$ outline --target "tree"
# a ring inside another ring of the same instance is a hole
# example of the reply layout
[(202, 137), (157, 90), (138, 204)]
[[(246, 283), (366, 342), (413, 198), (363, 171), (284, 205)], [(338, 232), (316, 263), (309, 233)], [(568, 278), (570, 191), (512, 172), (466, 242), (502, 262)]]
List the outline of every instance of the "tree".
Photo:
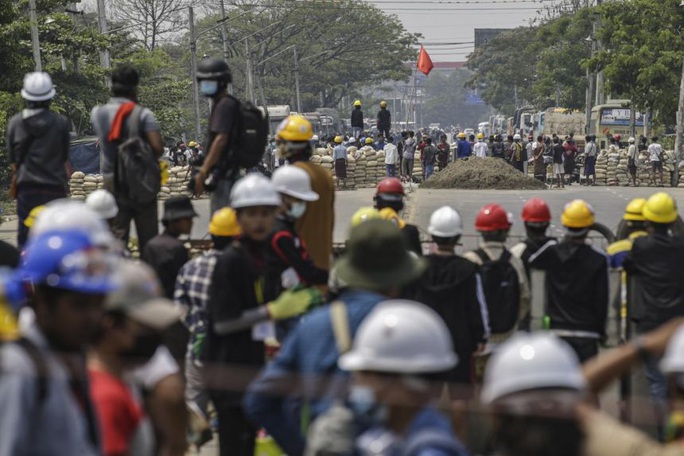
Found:
[(602, 43), (602, 49), (589, 64), (594, 65), (603, 70), (606, 81), (607, 92), (623, 96), (631, 100), (638, 111), (649, 109), (654, 116), (654, 122), (661, 125), (673, 125), (676, 121), (676, 113), (678, 102), (679, 86), (682, 70), (682, 59), (684, 16), (677, 0), (635, 0), (628, 2), (607, 2), (596, 11), (600, 14), (601, 25), (596, 36)]
[[(333, 2), (293, 2), (285, 0), (271, 0), (268, 6), (233, 6), (228, 15), (233, 17), (240, 15), (239, 21), (226, 21), (228, 42), (232, 43), (230, 64), (234, 75), (234, 84), (241, 93), (245, 86), (246, 70), (245, 40), (247, 40), (258, 93), (262, 90), (267, 104), (295, 104), (295, 69), (293, 47), (296, 47), (300, 61), (299, 70), (302, 104), (305, 111), (320, 107), (335, 107), (343, 97), (363, 87), (387, 80), (408, 80), (411, 70), (403, 63), (415, 59), (416, 54), (411, 45), (417, 42), (416, 36), (409, 34), (396, 16), (390, 16), (370, 4), (345, 0)], [(198, 45), (198, 54), (222, 55), (220, 33), (218, 28)], [(211, 16), (198, 23), (198, 34), (215, 24), (220, 17)]]
[(113, 6), (110, 10), (115, 19), (132, 27), (140, 37), (143, 44), (147, 50), (154, 50), (163, 38), (186, 28), (185, 12), (191, 3), (187, 0), (113, 0)]

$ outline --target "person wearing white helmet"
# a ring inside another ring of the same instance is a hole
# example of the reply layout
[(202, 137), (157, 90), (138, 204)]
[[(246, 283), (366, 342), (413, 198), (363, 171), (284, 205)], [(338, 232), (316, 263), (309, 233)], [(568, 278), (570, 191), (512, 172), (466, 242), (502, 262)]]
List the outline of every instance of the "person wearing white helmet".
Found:
[(635, 143), (636, 141), (634, 137), (630, 137), (628, 141), (629, 144), (628, 149), (628, 169), (632, 183), (632, 186), (636, 186), (638, 160), (639, 157), (637, 145)]
[(111, 223), (118, 213), (118, 207), (115, 199), (112, 193), (104, 189), (97, 189), (87, 197), (85, 201), (86, 206), (99, 214), (102, 219), (106, 221), (111, 225)]
[[(276, 217), (275, 227), (269, 241), (265, 278), (265, 297), (267, 301), (277, 298), (283, 290), (301, 284), (308, 286), (321, 285), (326, 285), (328, 281), (328, 270), (318, 268), (311, 259), (304, 243), (300, 237), (295, 227), (295, 222), (307, 211), (307, 202), (318, 200), (318, 194), (311, 189), (310, 177), (307, 172), (300, 168), (289, 165), (280, 168), (273, 174), (272, 181), (281, 198), (282, 202)], [(288, 321), (278, 325), (278, 340), (283, 340), (291, 322)]]
[(521, 172), (525, 171), (524, 165), (527, 161), (525, 148), (523, 147), (520, 134), (515, 134), (513, 137), (513, 142), (510, 147), (511, 147), (511, 151), (510, 162), (513, 166)]
[[(230, 205), (235, 210), (242, 235), (217, 257), (212, 277), (212, 285), (208, 305), (208, 322), (202, 358), (206, 368), (204, 382), (218, 415), (218, 431), (221, 455), (253, 456), (256, 430), (245, 418), (241, 405), (242, 393), (237, 390), (233, 391), (226, 387), (234, 377), (235, 372), (220, 366), (231, 365), (252, 371), (264, 365), (264, 340), (273, 336), (272, 328), (262, 325), (251, 329), (253, 325), (269, 320), (278, 320), (290, 318), (306, 311), (309, 306), (319, 300), (317, 293), (307, 288), (297, 291), (286, 291), (272, 301), (265, 300), (264, 280), (265, 272), (265, 251), (276, 221), (276, 214), (283, 201), (272, 182), (263, 176), (255, 173), (244, 177), (234, 185), (230, 197)], [(313, 196), (305, 192), (305, 197)]]
[(9, 191), (11, 197), (17, 200), (18, 229), (17, 236), (17, 245), (21, 248), (27, 240), (28, 230), (24, 223), (33, 208), (67, 196), (66, 190), (68, 183), (66, 164), (68, 157), (70, 138), (70, 127), (66, 118), (50, 109), (50, 104), (56, 93), (49, 75), (43, 72), (32, 72), (25, 75), (21, 96), (25, 100), (26, 108), (11, 118), (7, 125), (6, 138), (7, 152), (12, 172), (12, 179)]
[(461, 215), (454, 209), (448, 206), (444, 206), (434, 211), (431, 217), (428, 232), (436, 246), (436, 251), (426, 256), (428, 268), (415, 287), (415, 292), (412, 296), (416, 301), (426, 304), (440, 315), (448, 327), (454, 346), (454, 350), (461, 361), (443, 377), (451, 385), (452, 398), (470, 394), (470, 388), (457, 388), (459, 384), (471, 385), (471, 356), (483, 349), (489, 335), (489, 327), (487, 307), (484, 297), (481, 278), (476, 264), (455, 253), (455, 248), (459, 241), (463, 230)]
[(49, 203), (41, 213), (36, 218), (30, 230), (29, 235), (30, 239), (49, 231), (59, 231), (69, 229), (73, 229), (82, 231), (92, 238), (94, 244), (101, 248), (108, 249), (112, 248), (115, 244), (115, 240), (103, 218), (96, 212), (81, 201), (70, 200), (66, 199), (60, 199)]
[(468, 453), (454, 434), (449, 420), (431, 405), (439, 386), (431, 381), (434, 375), (452, 369), (459, 360), (454, 352), (448, 329), (438, 314), (420, 303), (406, 300), (388, 300), (377, 305), (360, 326), (350, 350), (339, 358), (339, 367), (352, 373), (353, 379), (346, 406), (336, 405), (314, 422), (309, 432), (306, 456), (354, 454), (463, 455)]
[(577, 416), (576, 408), (586, 396), (586, 385), (577, 356), (567, 344), (551, 334), (539, 332), (530, 334), (521, 332), (516, 334), (499, 347), (488, 363), (480, 400), (494, 410), (493, 444), (497, 453), (510, 456), (547, 455), (584, 456), (582, 449), (585, 438), (585, 432)]

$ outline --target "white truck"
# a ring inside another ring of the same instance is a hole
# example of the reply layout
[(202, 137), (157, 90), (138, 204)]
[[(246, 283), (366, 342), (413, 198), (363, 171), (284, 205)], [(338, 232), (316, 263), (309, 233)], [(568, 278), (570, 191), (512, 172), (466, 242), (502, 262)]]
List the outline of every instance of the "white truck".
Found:
[(276, 105), (272, 106), (268, 106), (267, 109), (270, 124), (269, 133), (273, 138), (276, 134), (277, 128), (281, 122), (291, 114), (291, 110), (289, 105)]

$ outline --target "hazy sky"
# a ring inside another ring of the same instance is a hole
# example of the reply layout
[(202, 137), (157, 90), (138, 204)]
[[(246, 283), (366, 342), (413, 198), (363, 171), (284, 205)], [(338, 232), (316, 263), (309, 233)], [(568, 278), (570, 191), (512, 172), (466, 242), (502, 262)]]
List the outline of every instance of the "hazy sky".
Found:
[[(373, 4), (388, 13), (397, 15), (410, 33), (421, 33), (424, 37), (424, 44), (433, 61), (464, 61), (467, 55), (473, 50), (474, 28), (512, 28), (527, 24), (529, 20), (537, 17), (537, 11), (543, 7), (552, 4), (557, 0), (406, 0), (399, 1), (386, 0), (368, 0)], [(430, 43), (464, 43), (468, 44), (435, 45)]]

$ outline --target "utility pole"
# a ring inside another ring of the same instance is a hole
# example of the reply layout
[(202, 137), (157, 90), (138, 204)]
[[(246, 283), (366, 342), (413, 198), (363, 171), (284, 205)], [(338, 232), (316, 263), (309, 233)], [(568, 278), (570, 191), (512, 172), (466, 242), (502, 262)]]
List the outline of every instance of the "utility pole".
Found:
[[(604, 82), (604, 77), (602, 71), (598, 71), (596, 75), (596, 86), (595, 101), (595, 105), (600, 105), (605, 103)], [(598, 51), (600, 51), (602, 47), (602, 44), (600, 40), (596, 41)], [(593, 25), (593, 31), (595, 37), (596, 35), (596, 21)], [(600, 6), (603, 0), (596, 0), (596, 6)], [(599, 20), (598, 18), (600, 28), (600, 17)]]
[(298, 58), (297, 49), (298, 48), (294, 47), (294, 54), (295, 76), (296, 99), (297, 105), (297, 112), (301, 114), (302, 113), (301, 108), (300, 88), (299, 75), (299, 63)]
[[(98, 19), (98, 23), (99, 33), (105, 35), (108, 31), (105, 12), (105, 0), (97, 0)], [(111, 67), (109, 48), (104, 48), (106, 49), (100, 51), (100, 62), (102, 67), (106, 69), (112, 68)]]
[(201, 135), (200, 112), (198, 83), (196, 78), (197, 72), (197, 58), (196, 39), (193, 7), (188, 7), (189, 17), (190, 46), (191, 54), (191, 76), (193, 87), (193, 100), (195, 115), (195, 125), (196, 137), (199, 139)]
[(42, 72), (42, 64), (40, 46), (39, 38), (37, 17), (36, 10), (36, 0), (29, 0), (30, 23), (31, 37), (33, 56), (35, 64), (35, 71)]
[[(682, 72), (682, 76), (680, 82), (680, 87), (678, 107), (676, 121), (677, 121), (675, 143), (675, 162), (673, 176), (673, 184), (677, 185), (679, 181), (679, 163), (683, 157), (683, 153), (682, 149), (684, 145), (684, 63), (683, 61)], [(647, 126), (649, 121), (648, 116), (644, 116), (644, 125)], [(684, 8), (684, 2), (679, 6)]]
[(246, 95), (250, 102), (254, 103), (255, 99), (254, 95), (253, 78), (251, 58), (248, 41), (246, 38), (245, 43), (246, 67)]

